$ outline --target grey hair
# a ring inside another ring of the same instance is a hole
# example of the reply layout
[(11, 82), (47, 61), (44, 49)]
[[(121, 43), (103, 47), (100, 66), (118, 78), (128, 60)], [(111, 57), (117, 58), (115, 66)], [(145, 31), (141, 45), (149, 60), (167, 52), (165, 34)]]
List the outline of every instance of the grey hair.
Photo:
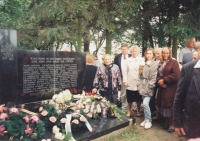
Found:
[(139, 55), (140, 51), (140, 48), (137, 46), (135, 45), (131, 47), (130, 50), (130, 51), (135, 50), (137, 50)]
[(111, 55), (109, 54), (104, 54), (102, 58), (103, 59), (107, 56), (109, 56), (111, 59)]

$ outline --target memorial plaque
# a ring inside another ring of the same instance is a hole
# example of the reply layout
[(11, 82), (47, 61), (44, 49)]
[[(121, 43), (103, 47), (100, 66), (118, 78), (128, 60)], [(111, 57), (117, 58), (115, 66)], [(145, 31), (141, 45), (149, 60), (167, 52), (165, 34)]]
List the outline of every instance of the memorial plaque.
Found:
[(38, 51), (22, 50), (18, 50), (18, 78), (19, 96), (18, 103), (24, 103), (38, 101), (52, 98), (53, 94), (63, 90), (68, 89), (73, 93), (81, 93), (82, 87), (82, 78), (84, 71), (86, 62), (85, 61), (85, 54), (81, 53), (73, 52), (66, 52), (56, 51), (58, 52), (50, 51)]
[(15, 102), (17, 98), (17, 92), (18, 94), (17, 87), (17, 35), (15, 30), (0, 30), (0, 104), (1, 104), (9, 102)]

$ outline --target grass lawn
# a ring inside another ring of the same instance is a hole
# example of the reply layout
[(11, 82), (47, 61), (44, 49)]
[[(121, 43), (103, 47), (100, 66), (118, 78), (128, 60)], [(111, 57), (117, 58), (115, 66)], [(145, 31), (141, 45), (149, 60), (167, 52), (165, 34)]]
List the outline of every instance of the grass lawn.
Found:
[(140, 141), (138, 134), (138, 131), (137, 131), (135, 126), (133, 126), (133, 128), (128, 131), (126, 131), (116, 136), (111, 137), (106, 140), (107, 141)]

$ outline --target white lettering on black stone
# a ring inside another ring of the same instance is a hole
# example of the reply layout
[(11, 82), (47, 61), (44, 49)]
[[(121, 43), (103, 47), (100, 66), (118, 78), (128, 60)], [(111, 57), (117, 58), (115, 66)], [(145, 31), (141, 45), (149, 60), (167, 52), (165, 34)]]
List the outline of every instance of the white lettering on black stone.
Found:
[[(77, 79), (78, 75), (77, 68), (77, 64), (74, 63), (75, 58), (47, 58), (31, 57), (31, 62), (32, 64), (27, 65), (23, 65), (23, 93), (34, 93), (42, 91), (47, 91), (54, 88), (64, 89), (74, 87), (78, 86), (77, 85)], [(52, 62), (56, 62), (58, 64), (52, 64)]]

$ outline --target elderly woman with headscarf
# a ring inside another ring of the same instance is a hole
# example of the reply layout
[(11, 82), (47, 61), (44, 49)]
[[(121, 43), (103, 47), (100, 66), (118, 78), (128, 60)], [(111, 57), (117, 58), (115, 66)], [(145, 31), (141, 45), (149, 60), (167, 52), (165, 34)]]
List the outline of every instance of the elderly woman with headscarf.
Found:
[(160, 86), (159, 98), (161, 101), (160, 106), (160, 110), (161, 114), (165, 119), (165, 124), (164, 128), (166, 128), (168, 132), (174, 132), (174, 127), (172, 122), (173, 112), (173, 104), (175, 96), (178, 83), (179, 76), (180, 74), (180, 70), (178, 62), (176, 60), (172, 59), (172, 52), (170, 48), (166, 47), (165, 46), (162, 50), (162, 57), (163, 61), (161, 61), (159, 66), (160, 66), (158, 70), (158, 76), (157, 81), (159, 86)]
[(121, 78), (121, 74), (118, 66), (114, 64), (111, 63), (111, 56), (108, 54), (107, 54), (103, 56), (103, 65), (101, 65), (98, 69), (96, 74), (95, 77), (93, 84), (95, 88), (93, 90), (94, 93), (96, 93), (98, 88), (100, 94), (111, 102), (117, 104), (117, 100), (120, 96), (121, 90), (121, 85), (122, 81)]

